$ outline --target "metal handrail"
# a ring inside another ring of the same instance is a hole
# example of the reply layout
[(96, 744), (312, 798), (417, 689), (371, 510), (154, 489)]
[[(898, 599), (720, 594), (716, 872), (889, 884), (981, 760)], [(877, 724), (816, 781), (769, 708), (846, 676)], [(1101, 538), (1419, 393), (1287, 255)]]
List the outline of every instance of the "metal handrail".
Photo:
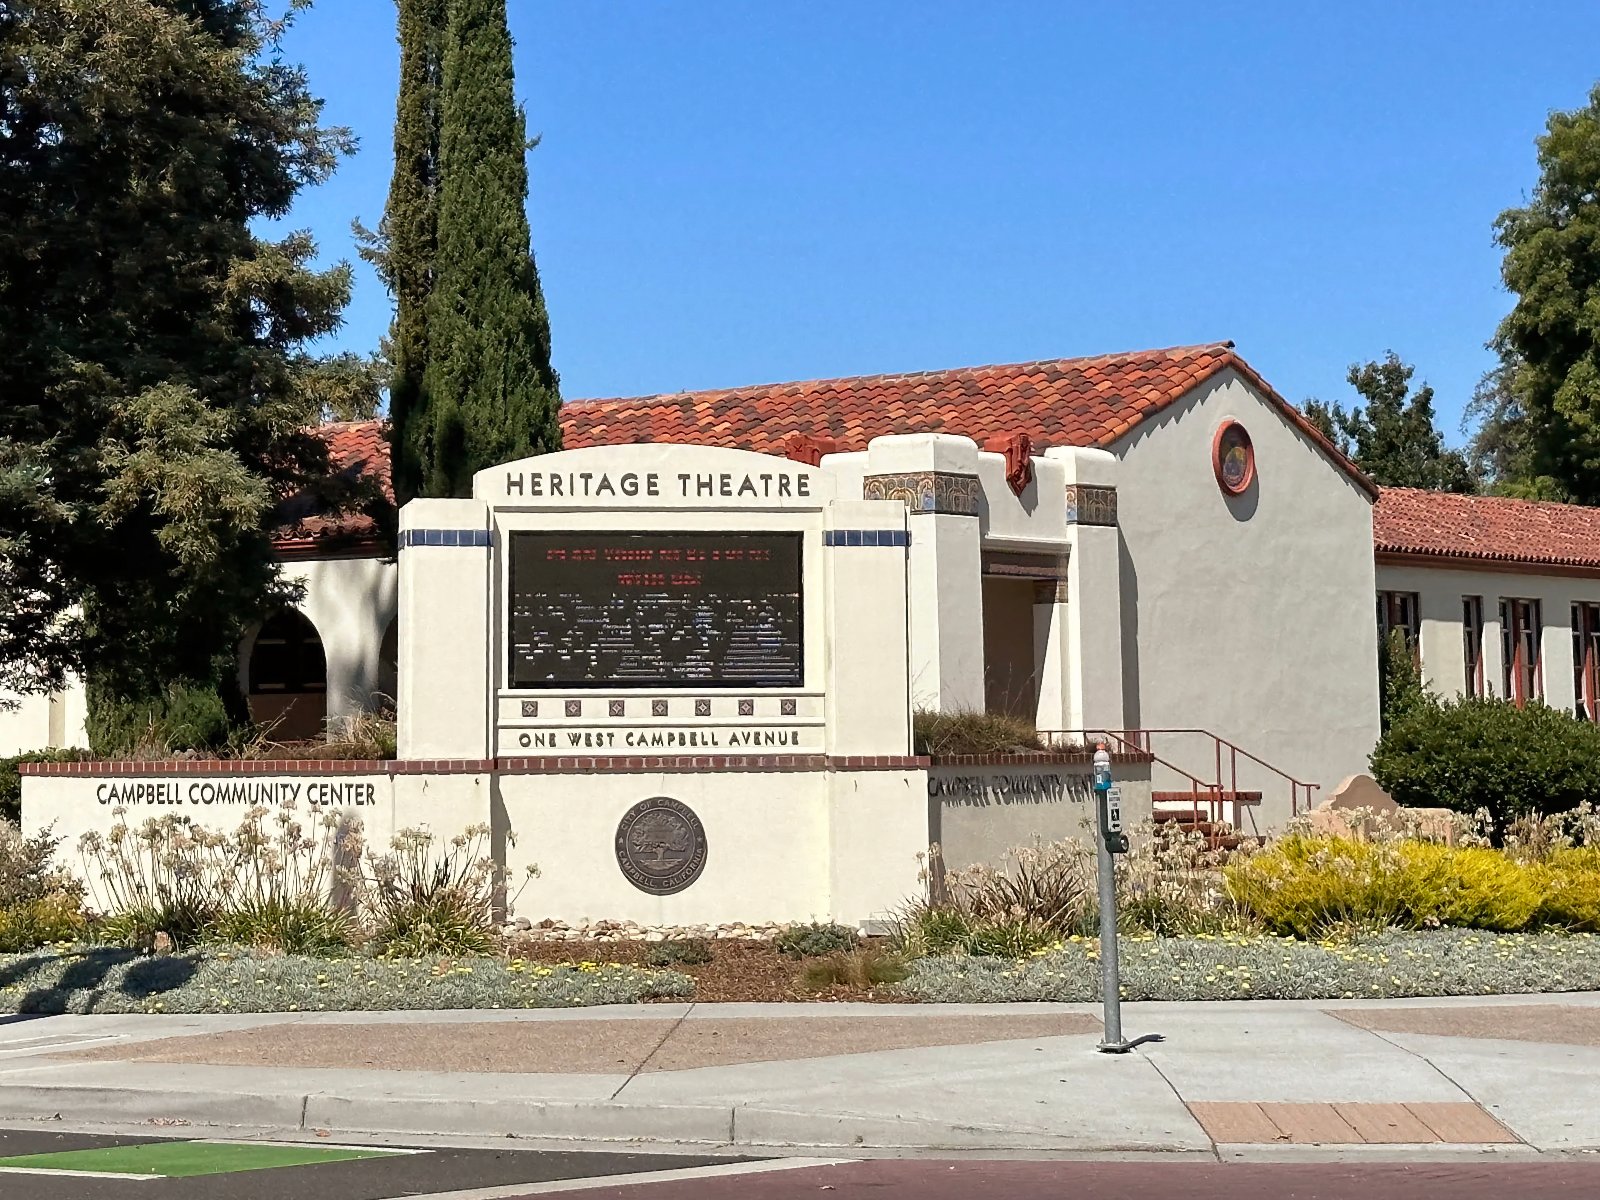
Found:
[[(1104, 737), (1151, 757), (1163, 766), (1196, 785), (1213, 790), (1220, 818), (1220, 798), (1224, 791), (1232, 793), (1236, 829), (1241, 806), (1238, 802), (1238, 761), (1241, 757), (1285, 781), (1290, 787), (1291, 817), (1301, 813), (1301, 799), (1304, 794), (1306, 812), (1314, 806), (1314, 795), (1321, 785), (1300, 780), (1231, 741), (1203, 728), (1150, 728), (1122, 731), (1100, 730), (1040, 731), (1043, 737), (1057, 733)], [(1215, 779), (1209, 783), (1192, 772), (1154, 754), (1150, 739), (1152, 735), (1196, 735), (1213, 740)], [(1223, 748), (1228, 750), (1228, 788), (1223, 785)]]
[[(1228, 803), (1223, 797), (1220, 783), (1208, 783), (1189, 771), (1155, 753), (1152, 749), (1126, 737), (1126, 733), (1137, 733), (1145, 731), (1124, 731), (1120, 733), (1108, 730), (1038, 730), (1039, 736), (1048, 739), (1081, 733), (1086, 741), (1092, 738), (1104, 738), (1115, 742), (1119, 748), (1146, 757), (1190, 782), (1192, 816), (1197, 825), (1202, 821), (1200, 804), (1206, 804), (1210, 821), (1221, 822), (1223, 818), (1223, 806)], [(1234, 801), (1234, 828), (1238, 827), (1238, 803)], [(1204, 800), (1200, 799), (1202, 788), (1211, 794)]]
[(1212, 740), (1215, 754), (1216, 778), (1220, 786), (1222, 779), (1222, 751), (1226, 746), (1229, 756), (1229, 776), (1233, 792), (1238, 790), (1238, 760), (1240, 756), (1278, 777), (1289, 785), (1291, 793), (1291, 816), (1298, 816), (1301, 810), (1300, 801), (1303, 792), (1307, 811), (1314, 806), (1314, 794), (1321, 785), (1300, 780), (1226, 738), (1202, 728), (1153, 728), (1137, 731), (1142, 734), (1198, 735)]

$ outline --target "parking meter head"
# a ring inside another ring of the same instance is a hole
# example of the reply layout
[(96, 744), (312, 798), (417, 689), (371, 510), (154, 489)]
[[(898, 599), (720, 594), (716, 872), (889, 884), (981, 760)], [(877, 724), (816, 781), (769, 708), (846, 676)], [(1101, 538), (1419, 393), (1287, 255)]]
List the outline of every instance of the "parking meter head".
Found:
[(1112, 766), (1111, 757), (1104, 740), (1098, 740), (1092, 759), (1092, 769), (1093, 787), (1096, 792), (1103, 794), (1109, 791), (1112, 785)]

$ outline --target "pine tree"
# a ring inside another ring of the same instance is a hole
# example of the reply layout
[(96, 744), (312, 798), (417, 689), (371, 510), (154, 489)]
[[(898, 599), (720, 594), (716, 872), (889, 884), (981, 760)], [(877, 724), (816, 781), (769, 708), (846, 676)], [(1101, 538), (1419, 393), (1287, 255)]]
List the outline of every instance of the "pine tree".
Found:
[(437, 496), (468, 496), (473, 473), (492, 464), (560, 448), (558, 377), (551, 366), (549, 320), (531, 249), (526, 211), (528, 143), (523, 112), (514, 99), (512, 49), (504, 0), (450, 0), (442, 75), (437, 251), (426, 316), (428, 353), (420, 403), (408, 422), (407, 437), (419, 450), (424, 493)]
[(396, 312), (389, 336), (389, 408), (393, 479), (397, 502), (403, 503), (419, 493), (422, 486), (422, 462), (428, 458), (428, 422), (419, 419), (423, 375), (428, 361), (427, 303), (433, 280), (436, 253), (442, 65), (447, 16), (447, 0), (397, 0), (401, 68), (394, 135), (394, 168), (383, 219), (376, 236), (357, 230), (367, 244), (362, 254), (375, 264), (396, 302)]

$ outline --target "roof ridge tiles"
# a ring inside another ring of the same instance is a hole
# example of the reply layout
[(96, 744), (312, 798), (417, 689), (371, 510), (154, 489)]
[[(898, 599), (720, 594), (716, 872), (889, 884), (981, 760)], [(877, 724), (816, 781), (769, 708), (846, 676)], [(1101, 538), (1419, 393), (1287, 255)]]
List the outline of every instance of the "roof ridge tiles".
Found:
[(562, 407), (610, 405), (646, 406), (650, 404), (680, 402), (686, 398), (727, 397), (756, 392), (769, 392), (787, 389), (820, 389), (831, 385), (848, 384), (858, 387), (884, 383), (953, 378), (983, 373), (1002, 373), (1013, 375), (1026, 369), (1068, 365), (1080, 367), (1099, 362), (1182, 356), (1191, 357), (1231, 355), (1235, 344), (1230, 339), (1210, 342), (1088, 355), (1038, 359), (1009, 363), (974, 364), (938, 369), (825, 377), (662, 392), (640, 395), (578, 398), (565, 400)]

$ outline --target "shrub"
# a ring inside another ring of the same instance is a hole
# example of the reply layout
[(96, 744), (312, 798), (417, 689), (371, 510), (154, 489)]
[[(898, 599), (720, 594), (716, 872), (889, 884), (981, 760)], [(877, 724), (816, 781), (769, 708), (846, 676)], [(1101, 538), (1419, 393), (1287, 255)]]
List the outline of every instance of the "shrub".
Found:
[(1257, 927), (1253, 917), (1238, 904), (1227, 887), (1221, 870), (1226, 862), (1250, 853), (1248, 846), (1235, 850), (1213, 849), (1203, 834), (1182, 829), (1176, 822), (1148, 822), (1133, 836), (1131, 852), (1119, 859), (1116, 874), (1117, 911), (1121, 928), (1168, 936), (1248, 931)]
[(820, 991), (837, 985), (862, 990), (903, 981), (909, 973), (908, 965), (899, 956), (873, 948), (859, 947), (851, 951), (833, 953), (809, 963), (804, 973), (804, 985), (811, 990)]
[(83, 942), (88, 936), (90, 927), (78, 896), (60, 892), (53, 892), (44, 896), (0, 907), (0, 953), (15, 953), (33, 950), (45, 945)]
[(1427, 695), (1420, 672), (1418, 656), (1403, 630), (1393, 629), (1379, 647), (1381, 724), (1386, 731), (1393, 722), (1425, 702)]
[(689, 938), (669, 940), (651, 945), (645, 955), (646, 964), (653, 967), (666, 967), (678, 965), (704, 965), (713, 961), (713, 950), (710, 941), (704, 938)]
[(182, 751), (220, 751), (234, 748), (246, 730), (231, 715), (215, 681), (175, 681), (153, 696), (120, 696), (90, 676), (86, 685), (86, 729), (91, 747), (101, 756), (163, 756)]
[(981, 922), (1008, 922), (1021, 920), (1060, 936), (1087, 931), (1093, 924), (1097, 906), (1095, 854), (1090, 847), (1074, 838), (1047, 843), (1040, 841), (1006, 851), (999, 869), (982, 864), (944, 872), (939, 891), (955, 909)]
[(15, 825), (0, 819), (0, 909), (26, 905), (57, 895), (69, 897), (76, 903), (82, 901), (83, 889), (77, 878), (56, 863), (56, 852), (61, 840), (49, 831), (25, 839)]
[(1402, 805), (1442, 806), (1468, 815), (1483, 811), (1491, 843), (1502, 846), (1511, 822), (1521, 816), (1561, 813), (1600, 798), (1600, 727), (1536, 702), (1520, 709), (1508, 701), (1480, 698), (1440, 701), (1429, 696), (1400, 712), (1381, 738), (1370, 760), (1375, 779)]
[(969, 711), (938, 712), (918, 709), (913, 716), (913, 750), (917, 755), (958, 756), (1037, 751), (1043, 749), (1043, 742), (1031, 722), (1004, 714)]
[(1290, 836), (1259, 853), (1229, 864), (1225, 872), (1232, 896), (1273, 932), (1304, 938), (1396, 927), (1414, 928), (1447, 926), (1515, 933), (1538, 925), (1558, 909), (1568, 918), (1550, 923), (1581, 925), (1584, 912), (1581, 876), (1590, 861), (1586, 856), (1578, 869), (1529, 866), (1500, 851), (1477, 847), (1459, 848), (1414, 841), (1360, 842), (1343, 839)]
[(859, 946), (860, 938), (857, 931), (841, 925), (814, 923), (789, 926), (780, 931), (773, 943), (779, 954), (796, 959), (816, 957), (853, 949)]
[(464, 955), (487, 953), (493, 944), (494, 908), (504, 896), (505, 874), (489, 853), (490, 826), (479, 824), (445, 842), (426, 829), (413, 828), (399, 831), (384, 854), (368, 852), (351, 878), (372, 925), (372, 946), (377, 952), (393, 956)]
[(917, 908), (898, 923), (892, 940), (896, 949), (907, 958), (950, 954), (980, 957), (1023, 958), (1056, 945), (1062, 939), (1056, 932), (1024, 918), (976, 918), (948, 905), (930, 905)]
[(1538, 868), (1542, 895), (1538, 918), (1541, 923), (1587, 932), (1600, 932), (1600, 845), (1591, 845), (1581, 848), (1570, 848), (1556, 851)]
[(21, 815), (22, 778), (18, 768), (21, 764), (43, 762), (77, 762), (91, 757), (90, 751), (79, 749), (46, 749), (0, 759), (0, 821), (20, 823)]

